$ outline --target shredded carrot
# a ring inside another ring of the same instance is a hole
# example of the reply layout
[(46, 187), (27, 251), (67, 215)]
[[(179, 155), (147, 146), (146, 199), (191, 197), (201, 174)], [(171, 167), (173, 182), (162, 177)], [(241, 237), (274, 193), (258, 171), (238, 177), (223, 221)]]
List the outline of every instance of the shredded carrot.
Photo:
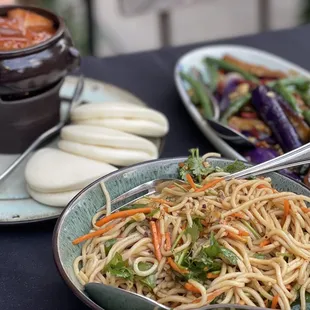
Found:
[(181, 302), (174, 302), (171, 304), (171, 308), (169, 309), (174, 309), (182, 304)]
[(259, 245), (261, 247), (263, 247), (270, 244), (270, 240), (266, 239), (262, 241)]
[(182, 231), (186, 229), (187, 225), (187, 224), (188, 223), (184, 222), (181, 227)]
[(216, 274), (211, 272), (209, 273), (207, 273), (207, 279), (214, 279), (220, 276), (218, 275), (220, 274)]
[(160, 247), (161, 247), (162, 237), (160, 230), (160, 222), (158, 221), (156, 221), (156, 226), (158, 237), (158, 239)]
[(279, 295), (275, 295), (272, 300), (271, 309), (276, 309), (278, 304), (279, 299)]
[(205, 191), (205, 190), (210, 188), (214, 186), (218, 183), (224, 180), (224, 178), (218, 178), (220, 179), (213, 180), (209, 182), (202, 187), (198, 189), (196, 189), (196, 192), (201, 192)]
[(184, 167), (185, 163), (184, 165), (184, 162), (182, 162), (178, 164), (180, 168)]
[(288, 215), (289, 215), (290, 211), (290, 205), (288, 200), (286, 198), (284, 201), (284, 212), (282, 222), (282, 226), (283, 226), (286, 220)]
[(206, 227), (208, 227), (208, 223), (204, 220), (201, 220), (201, 224)]
[(190, 174), (188, 174), (190, 173), (186, 174), (186, 178), (192, 189), (193, 188), (195, 190), (196, 190), (196, 186)]
[(217, 290), (207, 296), (207, 302), (210, 302), (223, 293), (223, 291), (221, 290)]
[(184, 286), (186, 290), (187, 290), (194, 293), (200, 293), (200, 290), (190, 283), (187, 282)]
[(166, 245), (166, 251), (172, 250), (171, 249), (171, 240), (170, 233), (168, 232), (165, 233)]
[(171, 305), (172, 310), (173, 309), (180, 305), (182, 303), (178, 302), (173, 302)]
[(237, 212), (232, 214), (229, 216), (243, 219), (245, 219), (245, 215), (244, 214), (240, 212)]
[(173, 206), (174, 204), (171, 202), (163, 199), (157, 198), (150, 197), (152, 198), (150, 198), (153, 202), (157, 202), (161, 204), (165, 204), (169, 206)]
[(199, 303), (201, 300), (201, 298), (200, 298), (193, 300), (192, 303)]
[(153, 242), (155, 254), (156, 259), (160, 262), (162, 257), (160, 249), (160, 244), (158, 238), (158, 233), (155, 222), (154, 221), (150, 221), (150, 227), (152, 235)]
[(267, 308), (270, 308), (268, 306), (269, 302), (269, 301), (270, 300), (266, 299), (265, 298), (264, 303)]
[(262, 189), (266, 188), (270, 189), (272, 188), (268, 186), (263, 184), (261, 184), (257, 186), (258, 189)]
[(227, 235), (229, 238), (243, 242), (246, 242), (246, 240), (240, 236), (232, 232), (228, 231), (227, 234)]
[(309, 213), (310, 212), (310, 208), (305, 207), (301, 207), (301, 210), (305, 213)]
[(249, 236), (250, 235), (247, 231), (241, 230), (239, 230), (239, 234), (238, 232), (239, 236)]
[(100, 226), (99, 227), (115, 219), (121, 218), (125, 218), (131, 216), (132, 216), (138, 213), (150, 213), (152, 210), (152, 208), (147, 207), (143, 208), (133, 209), (121, 211), (113, 213), (103, 218), (96, 222), (96, 226)]
[(188, 274), (189, 272), (188, 270), (177, 265), (171, 257), (167, 257), (169, 258), (167, 260), (172, 269), (177, 272), (181, 274)]
[(287, 290), (291, 290), (292, 288), (293, 287), (289, 284), (285, 286)]
[(114, 227), (117, 225), (115, 224), (113, 224), (101, 229), (99, 229), (95, 231), (82, 236), (72, 241), (73, 244), (76, 245), (84, 241), (101, 235), (109, 231)]

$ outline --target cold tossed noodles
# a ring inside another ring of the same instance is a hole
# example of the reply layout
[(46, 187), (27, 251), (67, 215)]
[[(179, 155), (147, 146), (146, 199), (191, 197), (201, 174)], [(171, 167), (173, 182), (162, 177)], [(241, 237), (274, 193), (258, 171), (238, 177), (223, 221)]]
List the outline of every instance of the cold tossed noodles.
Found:
[(242, 169), (243, 164), (236, 162), (222, 169), (212, 166), (207, 162), (208, 156), (199, 157), (198, 150), (191, 150), (191, 154), (185, 162), (180, 164), (180, 177), (187, 181), (187, 184), (170, 183), (163, 187), (158, 195), (142, 198), (134, 204), (112, 213), (101, 210), (93, 217), (91, 233), (73, 240), (74, 245), (83, 242), (81, 254), (74, 262), (74, 272), (82, 285), (91, 282), (98, 282), (117, 287), (146, 296), (162, 304), (175, 309), (195, 309), (211, 303), (222, 304), (236, 304), (271, 308), (290, 309), (293, 302), (299, 298), (301, 310), (306, 310), (306, 295), (310, 288), (310, 242), (310, 211), (307, 207), (310, 197), (287, 192), (279, 192), (273, 188), (269, 178), (242, 179), (226, 181), (222, 178), (229, 173)]

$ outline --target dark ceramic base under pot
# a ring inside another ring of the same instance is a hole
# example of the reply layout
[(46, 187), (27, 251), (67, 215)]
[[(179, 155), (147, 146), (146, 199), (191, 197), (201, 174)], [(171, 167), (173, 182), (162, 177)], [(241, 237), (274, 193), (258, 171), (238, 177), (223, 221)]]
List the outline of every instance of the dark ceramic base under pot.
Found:
[(60, 105), (61, 101), (59, 96), (59, 92), (64, 80), (64, 78), (55, 85), (39, 94), (24, 99), (14, 100), (2, 100), (0, 96), (0, 153), (13, 154), (22, 152), (41, 134), (58, 123), (60, 118)]

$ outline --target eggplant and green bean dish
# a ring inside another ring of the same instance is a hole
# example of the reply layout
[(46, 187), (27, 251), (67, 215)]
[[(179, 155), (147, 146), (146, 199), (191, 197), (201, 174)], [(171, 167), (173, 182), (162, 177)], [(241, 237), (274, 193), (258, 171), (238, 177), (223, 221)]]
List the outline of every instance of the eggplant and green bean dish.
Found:
[[(299, 75), (294, 72), (284, 72), (277, 70), (273, 70), (264, 66), (247, 63), (227, 54), (222, 58), (207, 57), (203, 59), (204, 73), (192, 67), (188, 72), (181, 72), (180, 77), (186, 85), (187, 92), (192, 102), (197, 108), (205, 119), (213, 119), (213, 105), (217, 104), (220, 111), (219, 122), (242, 133), (255, 147), (242, 153), (247, 160), (255, 164), (263, 162), (295, 149), (310, 141), (310, 79)], [(294, 170), (286, 170), (281, 172), (305, 183), (310, 188), (310, 173), (309, 166), (303, 166)]]

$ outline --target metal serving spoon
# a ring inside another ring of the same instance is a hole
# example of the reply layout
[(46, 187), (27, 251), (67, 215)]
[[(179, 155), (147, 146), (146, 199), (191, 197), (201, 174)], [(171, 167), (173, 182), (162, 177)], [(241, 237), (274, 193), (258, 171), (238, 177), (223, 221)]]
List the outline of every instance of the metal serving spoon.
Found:
[[(110, 286), (97, 283), (90, 283), (85, 285), (85, 290), (91, 299), (99, 305), (102, 309), (109, 310), (123, 309), (140, 310), (170, 310), (171, 308), (158, 303), (150, 298), (131, 292), (121, 289)], [(199, 310), (223, 309), (248, 310), (266, 310), (266, 308), (228, 304), (217, 304), (213, 304), (196, 309)]]
[[(156, 302), (149, 298), (121, 289), (98, 283), (90, 283), (85, 285), (85, 289), (92, 300), (105, 309), (120, 309), (125, 308), (126, 303), (133, 310), (152, 310), (156, 309), (161, 310), (168, 310), (169, 308)], [(283, 169), (310, 163), (310, 142), (308, 144), (276, 158), (263, 163), (226, 176), (226, 180), (237, 178), (246, 177), (252, 175), (260, 175)], [(112, 209), (114, 210), (121, 206), (131, 204), (138, 199), (140, 199), (146, 195), (149, 195), (160, 191), (160, 189), (170, 183), (176, 182), (179, 183), (186, 183), (176, 179), (157, 179), (143, 184), (132, 189), (116, 198), (111, 201)], [(236, 305), (209, 305), (198, 309), (204, 310), (211, 309), (223, 309), (227, 308), (240, 309), (254, 309), (259, 310), (264, 308)]]
[[(302, 165), (310, 163), (310, 142), (301, 147), (265, 162), (248, 168), (238, 172), (228, 175), (224, 177), (225, 180), (229, 180), (235, 178), (239, 178), (251, 176), (256, 176), (288, 168)], [(124, 193), (111, 201), (112, 205), (118, 204), (124, 206), (125, 203), (127, 205), (144, 196), (152, 194), (156, 192), (160, 192), (160, 188), (161, 188), (172, 183), (186, 184), (182, 180), (174, 179), (168, 179), (157, 179), (147, 182), (136, 187)]]
[(5, 179), (8, 175), (12, 173), (26, 157), (40, 145), (47, 140), (53, 136), (60, 132), (61, 129), (69, 122), (70, 118), (70, 113), (73, 107), (76, 107), (79, 103), (79, 99), (84, 87), (84, 79), (81, 74), (77, 83), (72, 97), (70, 101), (69, 106), (65, 114), (62, 118), (58, 124), (41, 134), (9, 167), (0, 175), (0, 182)]
[(246, 136), (234, 129), (228, 126), (221, 123), (217, 120), (213, 119), (207, 119), (207, 121), (212, 129), (218, 134), (218, 136), (227, 141), (237, 146), (243, 147), (249, 149), (255, 147), (255, 144), (250, 141)]

